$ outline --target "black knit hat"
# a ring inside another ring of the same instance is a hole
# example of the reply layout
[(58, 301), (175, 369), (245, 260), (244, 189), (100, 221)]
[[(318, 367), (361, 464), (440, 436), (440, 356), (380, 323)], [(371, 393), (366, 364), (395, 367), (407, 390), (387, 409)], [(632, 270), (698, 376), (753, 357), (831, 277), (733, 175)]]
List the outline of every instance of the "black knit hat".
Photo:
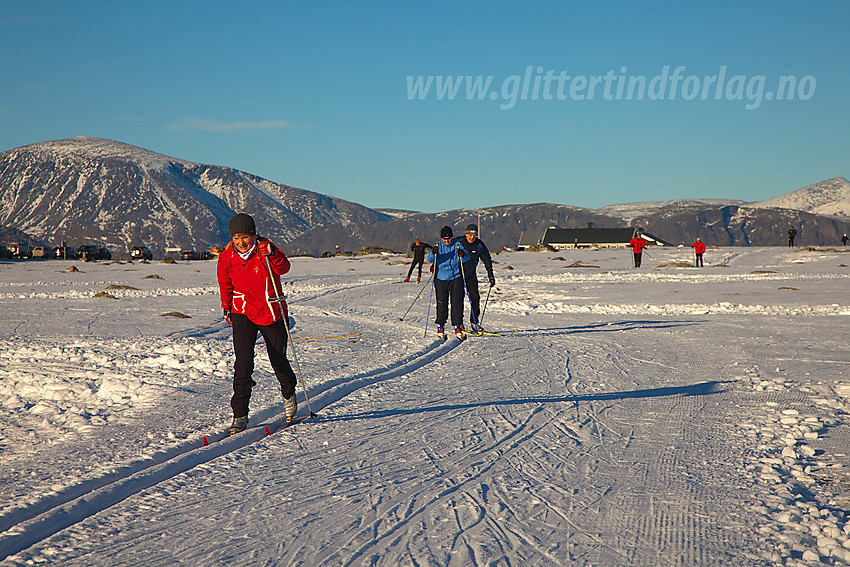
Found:
[(468, 225), (467, 225), (465, 230), (465, 234), (476, 234), (476, 236), (478, 232), (478, 228), (476, 224), (470, 224)]
[(238, 234), (243, 234), (256, 235), (256, 227), (253, 219), (250, 215), (243, 213), (239, 213), (232, 217), (229, 222), (228, 227), (231, 236)]
[(453, 233), (452, 228), (448, 226), (444, 226), (441, 230), (440, 234), (441, 238), (451, 238), (453, 237)]

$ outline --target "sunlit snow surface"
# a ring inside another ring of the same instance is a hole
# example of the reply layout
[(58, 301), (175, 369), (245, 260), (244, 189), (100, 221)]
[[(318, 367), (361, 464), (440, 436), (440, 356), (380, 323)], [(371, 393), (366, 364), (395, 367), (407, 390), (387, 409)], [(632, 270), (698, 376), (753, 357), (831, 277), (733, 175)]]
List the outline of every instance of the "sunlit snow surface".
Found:
[[(689, 248), (653, 249), (636, 270), (626, 250), (569, 250), (556, 253), (503, 252), (495, 257), (497, 285), (488, 295), (481, 268), (485, 326), (504, 335), (437, 340), (430, 287), (399, 283), (408, 270), (403, 255), (321, 259), (294, 258), (284, 285), (296, 326), (296, 351), (316, 419), (278, 433), (283, 407), (262, 344), (258, 344), (250, 430), (222, 441), (219, 433), (230, 421), (231, 338), (219, 306), (214, 262), (149, 263), (0, 262), (0, 419), (0, 555), (3, 565), (798, 565), (850, 563), (850, 431), (848, 427), (850, 298), (850, 249), (725, 248), (706, 251), (706, 268), (693, 268)], [(307, 414), (304, 391), (298, 386), (300, 414)]]

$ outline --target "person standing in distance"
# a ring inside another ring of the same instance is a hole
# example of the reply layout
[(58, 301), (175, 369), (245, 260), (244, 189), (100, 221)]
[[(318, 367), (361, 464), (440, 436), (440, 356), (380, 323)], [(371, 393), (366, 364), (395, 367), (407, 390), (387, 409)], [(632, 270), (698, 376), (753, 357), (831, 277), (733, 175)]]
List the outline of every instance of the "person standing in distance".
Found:
[[(263, 336), (270, 362), (280, 386), (287, 420), (298, 412), (295, 392), (296, 376), (286, 356), (288, 312), (285, 302), (277, 300), (276, 290), (280, 288), (280, 276), (290, 271), (290, 263), (284, 254), (268, 240), (257, 236), (253, 217), (244, 213), (240, 213), (231, 218), (228, 225), (231, 241), (218, 257), (217, 274), (224, 317), (232, 327), (235, 359), (231, 405), (234, 418), (228, 434), (234, 434), (245, 430), (248, 423), (249, 404), (252, 388), (256, 384), (252, 379), (254, 367), (254, 350), (258, 331)], [(271, 275), (267, 265), (271, 266)]]
[(470, 260), (463, 263), (462, 270), (471, 305), (471, 318), (472, 330), (477, 333), (484, 332), (480, 320), (480, 295), (476, 270), (480, 259), (483, 263), (487, 272), (490, 287), (496, 286), (492, 263), (492, 259), (488, 249), (482, 240), (478, 239), (478, 227), (474, 224), (470, 224), (466, 227), (464, 236), (456, 239), (459, 243), (469, 254)]
[(428, 255), (428, 261), (434, 263), (434, 289), (436, 297), (436, 323), (438, 327), (437, 334), (444, 340), (446, 339), (445, 326), (449, 313), (449, 299), (451, 302), (451, 319), (458, 340), (465, 340), (463, 324), (464, 284), (460, 268), (461, 262), (469, 261), (469, 255), (463, 247), (456, 243), (452, 242), (453, 234), (451, 227), (445, 225), (441, 230), (441, 242), (434, 245)]
[(703, 267), (703, 254), (706, 249), (706, 245), (698, 237), (695, 242), (690, 246), (694, 248), (695, 256), (695, 267)]
[(642, 238), (642, 234), (640, 232), (636, 232), (635, 236), (631, 240), (629, 245), (632, 247), (634, 255), (634, 262), (635, 268), (639, 268), (641, 266), (642, 252), (646, 245), (646, 241)]
[(433, 247), (429, 244), (422, 243), (419, 238), (416, 238), (410, 249), (414, 256), (408, 272), (407, 277), (403, 280), (405, 283), (409, 281), (414, 268), (418, 265), (418, 273), (416, 283), (420, 283), (423, 264), (425, 257), (425, 249), (429, 250)]

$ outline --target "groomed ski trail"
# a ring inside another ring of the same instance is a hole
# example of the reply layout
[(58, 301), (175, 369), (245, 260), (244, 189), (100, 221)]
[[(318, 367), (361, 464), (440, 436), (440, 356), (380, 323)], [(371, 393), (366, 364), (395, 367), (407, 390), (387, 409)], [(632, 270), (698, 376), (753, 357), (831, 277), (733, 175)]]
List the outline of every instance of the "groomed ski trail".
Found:
[[(257, 413), (246, 431), (230, 436), (220, 433), (205, 436), (212, 442), (199, 446), (204, 440), (203, 431), (198, 439), (192, 439), (166, 451), (156, 458), (140, 461), (103, 477), (90, 480), (21, 510), (0, 517), (0, 561), (32, 546), (43, 540), (140, 492), (214, 459), (258, 442), (268, 436), (265, 426), (276, 425), (273, 434), (283, 429), (283, 413), (266, 410)], [(459, 342), (446, 343), (437, 341), (398, 361), (371, 371), (330, 381), (308, 390), (315, 412), (321, 410), (362, 388), (416, 371), (440, 358), (460, 346)], [(269, 420), (269, 413), (275, 413), (275, 418)]]

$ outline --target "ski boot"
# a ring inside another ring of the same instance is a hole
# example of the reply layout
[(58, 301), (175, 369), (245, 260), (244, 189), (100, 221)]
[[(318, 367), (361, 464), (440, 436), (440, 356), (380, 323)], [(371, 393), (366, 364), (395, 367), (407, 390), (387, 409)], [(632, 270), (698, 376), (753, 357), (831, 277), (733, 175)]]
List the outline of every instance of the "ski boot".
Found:
[(466, 340), (466, 336), (463, 328), (462, 325), (456, 325), (455, 328), (456, 338), (457, 336), (458, 340), (462, 341)]
[(418, 284), (420, 283), (421, 277), (422, 276), (418, 276), (416, 282)]
[(439, 337), (443, 340), (447, 340), (447, 336), (443, 325), (440, 325), (437, 330), (437, 333)]
[(234, 417), (233, 421), (228, 431), (228, 435), (233, 435), (243, 431), (247, 428), (248, 420), (247, 415), (242, 417)]
[(297, 402), (295, 392), (288, 398), (283, 397), (283, 403), (285, 411), (286, 419), (287, 421), (291, 421), (297, 413)]
[(407, 277), (403, 280), (403, 283), (405, 283), (409, 282), (409, 279), (411, 278)]

